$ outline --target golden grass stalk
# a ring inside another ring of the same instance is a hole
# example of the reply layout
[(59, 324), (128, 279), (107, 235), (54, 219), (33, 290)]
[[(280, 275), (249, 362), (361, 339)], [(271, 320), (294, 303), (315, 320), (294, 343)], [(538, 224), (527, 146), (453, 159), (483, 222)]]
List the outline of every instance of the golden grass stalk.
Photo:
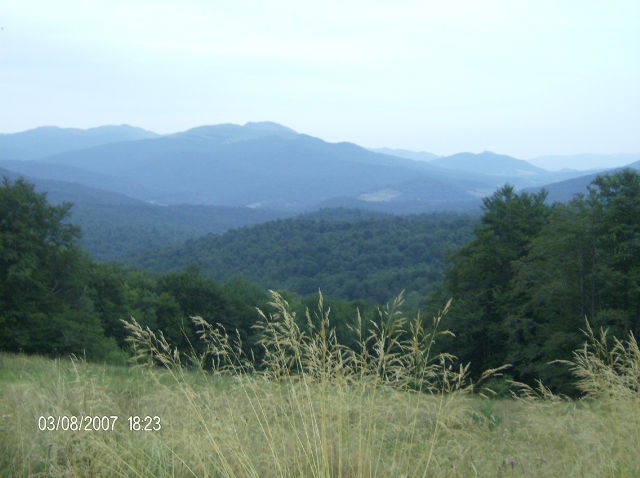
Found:
[[(212, 465), (222, 476), (234, 476), (237, 470), (253, 476), (261, 468), (245, 442), (242, 421), (251, 422), (257, 439), (264, 443), (274, 474), (280, 476), (377, 476), (384, 470), (400, 468), (411, 475), (426, 476), (433, 460), (435, 446), (443, 430), (467, 420), (461, 413), (459, 394), (473, 390), (474, 385), (468, 379), (468, 366), (455, 365), (455, 356), (444, 353), (432, 355), (433, 346), (438, 336), (452, 332), (440, 329), (442, 317), (447, 313), (450, 303), (433, 319), (430, 330), (425, 327), (419, 315), (409, 321), (402, 312), (403, 294), (378, 311), (378, 318), (365, 326), (358, 312), (353, 330), (358, 338), (356, 348), (351, 348), (339, 343), (321, 294), (315, 312), (306, 311), (304, 321), (299, 321), (281, 294), (270, 290), (272, 312), (267, 314), (258, 309), (260, 320), (257, 325), (264, 356), (260, 365), (246, 355), (238, 334), (232, 337), (219, 325), (211, 325), (199, 316), (192, 318), (204, 347), (199, 355), (192, 350), (185, 365), (180, 353), (169, 345), (162, 334), (143, 327), (133, 319), (125, 322), (136, 363), (140, 366), (162, 365), (179, 384), (186, 404), (202, 428), (205, 440), (210, 444), (216, 458)], [(187, 365), (199, 372), (207, 383), (219, 375), (230, 376), (234, 388), (240, 391), (248, 408), (240, 412), (229, 408), (228, 413), (237, 418), (228, 434), (222, 435), (208, 419), (211, 404), (184, 379)], [(402, 423), (410, 425), (400, 432), (393, 427), (395, 411), (388, 407), (377, 410), (395, 394), (414, 394), (410, 408), (405, 410)], [(417, 440), (428, 445), (408, 463), (399, 451), (408, 444), (414, 447)], [(291, 442), (285, 453), (278, 443), (283, 437)], [(391, 463), (381, 461), (383, 456), (391, 457)], [(485, 375), (500, 373), (496, 369)]]

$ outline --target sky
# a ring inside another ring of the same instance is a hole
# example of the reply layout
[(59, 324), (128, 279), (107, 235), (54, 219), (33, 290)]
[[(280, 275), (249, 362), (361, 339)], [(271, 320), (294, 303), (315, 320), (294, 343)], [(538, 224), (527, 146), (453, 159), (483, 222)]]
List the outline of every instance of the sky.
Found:
[(368, 147), (402, 148), (445, 155), (463, 151), (479, 152), (489, 150), (526, 159), (541, 155), (588, 153), (640, 153), (640, 2), (636, 0), (478, 0), (418, 1), (342, 0), (306, 1), (104, 0), (10, 0), (0, 3), (0, 133), (10, 133), (45, 125), (85, 128), (107, 124), (130, 124), (166, 134), (205, 124), (273, 121), (331, 142), (349, 141)]

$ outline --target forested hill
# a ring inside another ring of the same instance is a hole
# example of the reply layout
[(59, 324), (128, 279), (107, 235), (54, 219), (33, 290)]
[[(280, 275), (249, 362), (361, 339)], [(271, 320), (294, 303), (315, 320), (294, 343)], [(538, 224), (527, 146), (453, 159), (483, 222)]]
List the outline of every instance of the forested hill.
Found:
[(470, 240), (476, 220), (470, 215), (423, 214), (403, 217), (394, 216), (360, 220), (335, 220), (300, 218), (273, 221), (188, 241), (184, 245), (150, 253), (130, 260), (136, 265), (160, 272), (179, 270), (195, 262), (205, 274), (221, 281), (240, 273), (268, 288), (291, 290), (305, 295), (321, 289), (328, 296), (384, 303), (403, 289), (407, 289), (410, 299), (419, 300), (442, 275), (446, 251), (461, 246)]

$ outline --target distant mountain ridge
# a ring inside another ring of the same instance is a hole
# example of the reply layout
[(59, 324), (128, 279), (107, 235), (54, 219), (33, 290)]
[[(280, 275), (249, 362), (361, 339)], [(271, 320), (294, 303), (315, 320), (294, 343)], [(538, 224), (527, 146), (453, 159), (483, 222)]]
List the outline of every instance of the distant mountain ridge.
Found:
[[(0, 174), (14, 179), (23, 175), (54, 202), (70, 201), (75, 203), (71, 219), (83, 228), (82, 245), (98, 259), (109, 260), (140, 252), (147, 248), (161, 248), (206, 234), (303, 213), (311, 214), (324, 207), (323, 216), (375, 217), (380, 213), (398, 215), (445, 211), (479, 212), (482, 198), (507, 182), (527, 191), (548, 188), (550, 199), (567, 201), (577, 192), (584, 192), (597, 173), (585, 174), (579, 171), (550, 172), (513, 157), (486, 152), (480, 154), (464, 153), (424, 161), (426, 153), (418, 160), (399, 156), (407, 150), (384, 150), (395, 154), (371, 151), (352, 143), (330, 143), (272, 122), (256, 122), (243, 125), (225, 124), (196, 127), (183, 132), (161, 135), (125, 125), (81, 130), (46, 127), (10, 135), (0, 135)], [(640, 170), (640, 160), (630, 166)], [(46, 153), (44, 157), (28, 158)]]
[(581, 193), (586, 194), (588, 185), (599, 175), (613, 173), (628, 168), (640, 171), (640, 160), (623, 167), (610, 169), (577, 177), (570, 179), (545, 185), (542, 187), (524, 189), (527, 192), (537, 192), (544, 188), (548, 191), (547, 201), (553, 201), (566, 202), (571, 200), (575, 194)]
[(43, 180), (49, 180), (62, 181), (68, 183), (73, 183), (91, 188), (101, 189), (119, 194), (131, 196), (138, 196), (138, 200), (144, 200), (143, 198), (158, 193), (153, 189), (144, 189), (132, 179), (126, 178), (118, 178), (76, 167), (43, 162), (36, 160), (29, 161), (19, 160), (14, 160), (4, 161), (0, 160), (0, 167), (22, 175)]
[(0, 160), (27, 160), (36, 159), (73, 150), (77, 150), (115, 142), (138, 140), (159, 137), (156, 133), (127, 125), (114, 126), (108, 125), (89, 129), (61, 128), (54, 126), (47, 126), (12, 134), (0, 134)]
[(506, 155), (502, 155), (487, 151), (479, 154), (465, 152), (435, 159), (430, 162), (431, 165), (443, 168), (472, 172), (490, 175), (511, 176), (516, 176), (546, 173), (546, 170), (534, 166), (526, 161), (517, 159)]
[[(352, 143), (330, 143), (272, 122), (249, 122), (244, 125), (226, 124), (200, 126), (181, 132), (162, 136), (131, 126), (102, 127), (85, 130), (42, 128), (0, 137), (0, 144), (13, 144), (15, 156), (25, 158), (38, 152), (60, 150), (65, 143), (67, 150), (29, 161), (7, 159), (7, 149), (0, 150), (0, 166), (35, 178), (62, 180), (122, 194), (147, 202), (166, 205), (187, 204), (215, 205), (284, 211), (299, 213), (325, 207), (347, 207), (401, 214), (448, 210), (477, 210), (481, 198), (508, 182), (519, 188), (537, 187), (583, 175), (578, 171), (550, 172), (519, 159), (489, 152), (479, 154), (461, 153), (445, 157), (413, 152), (430, 161), (409, 159), (407, 150), (381, 150), (395, 155), (368, 150)], [(92, 145), (78, 150), (78, 136)], [(16, 148), (21, 145), (24, 149), (16, 153)]]
[[(442, 182), (442, 177), (436, 178), (437, 170), (426, 164), (398, 157), (374, 153), (352, 143), (329, 143), (273, 123), (246, 123), (242, 126), (227, 124), (194, 128), (181, 133), (134, 141), (111, 143), (53, 155), (39, 161), (93, 172), (123, 182), (133, 181), (140, 190), (130, 193), (140, 199), (166, 204), (186, 203), (260, 207), (284, 210), (303, 211), (332, 198), (347, 195), (355, 198), (365, 195), (375, 195), (382, 189), (396, 189), (399, 193), (388, 201), (427, 203), (432, 200), (442, 202), (442, 197), (430, 192), (433, 181)], [(404, 193), (401, 185), (415, 180), (424, 180), (424, 192), (419, 196)], [(474, 199), (464, 188), (450, 184), (438, 190), (457, 191), (456, 199)]]
[(566, 169), (576, 169), (582, 171), (610, 169), (616, 167), (622, 167), (630, 164), (636, 161), (640, 160), (640, 153), (596, 154), (551, 155), (541, 156), (528, 160), (532, 164), (552, 171)]
[(430, 161), (440, 157), (441, 156), (428, 152), (405, 150), (407, 149), (387, 148), (377, 148), (375, 149), (370, 149), (371, 151), (383, 154), (401, 157), (418, 161)]
[(166, 136), (173, 138), (179, 137), (207, 141), (211, 141), (216, 144), (222, 144), (232, 142), (244, 141), (269, 136), (274, 136), (288, 138), (296, 137), (299, 133), (287, 127), (271, 122), (249, 122), (242, 126), (230, 123), (215, 125), (206, 125), (192, 128), (183, 132), (174, 133)]

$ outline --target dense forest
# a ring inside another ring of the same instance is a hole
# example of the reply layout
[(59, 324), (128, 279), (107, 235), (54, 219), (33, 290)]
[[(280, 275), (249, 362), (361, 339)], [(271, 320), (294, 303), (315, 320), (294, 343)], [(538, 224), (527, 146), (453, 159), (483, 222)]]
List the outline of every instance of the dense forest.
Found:
[(439, 299), (454, 298), (449, 325), (458, 335), (451, 345), (464, 362), (470, 362), (476, 373), (482, 369), (510, 362), (514, 378), (530, 383), (538, 377), (558, 390), (567, 391), (567, 369), (559, 365), (549, 366), (550, 361), (569, 357), (571, 351), (580, 346), (584, 338), (579, 329), (585, 329), (585, 317), (595, 327), (607, 327), (614, 336), (625, 336), (629, 331), (640, 332), (640, 174), (628, 168), (613, 175), (598, 176), (591, 184), (586, 195), (578, 195), (568, 203), (546, 204), (546, 191), (535, 194), (518, 194), (508, 185), (484, 200), (484, 214), (472, 241), (457, 251), (451, 258)]
[(441, 282), (446, 253), (467, 243), (472, 238), (472, 231), (477, 219), (470, 215), (437, 213), (408, 216), (393, 216), (379, 215), (372, 218), (349, 210), (338, 210), (331, 213), (327, 211), (312, 214), (305, 217), (272, 221), (256, 226), (232, 230), (220, 235), (210, 235), (169, 249), (149, 252), (132, 260), (133, 264), (153, 271), (164, 272), (180, 270), (191, 264), (197, 264), (205, 274), (219, 280), (225, 280), (241, 274), (263, 286), (273, 289), (286, 289), (306, 296), (320, 289), (329, 296), (375, 303), (384, 303), (406, 288), (408, 303), (417, 305), (436, 282)]
[[(4, 178), (0, 193), (0, 349), (53, 355), (78, 354), (89, 358), (123, 362), (126, 358), (125, 330), (120, 320), (134, 316), (140, 323), (164, 334), (170, 342), (185, 350), (193, 344), (197, 347), (197, 336), (189, 317), (199, 315), (213, 323), (220, 323), (230, 330), (237, 329), (249, 348), (254, 342), (252, 325), (257, 321), (256, 306), (268, 311), (268, 295), (266, 290), (239, 276), (230, 279), (223, 283), (210, 278), (194, 266), (163, 275), (152, 275), (143, 270), (128, 268), (116, 263), (99, 263), (90, 258), (78, 245), (80, 229), (65, 222), (72, 204), (49, 205), (45, 193), (36, 193), (33, 186), (20, 179), (12, 183)], [(327, 300), (338, 322), (345, 322), (356, 316), (357, 309), (372, 317), (376, 308), (361, 301), (338, 300)], [(312, 306), (314, 295), (297, 299), (294, 293), (284, 293), (302, 317), (306, 308)]]
[[(145, 257), (146, 264), (165, 270), (159, 274), (114, 263), (97, 263), (78, 246), (79, 228), (66, 223), (71, 204), (52, 205), (27, 182), (4, 180), (0, 187), (0, 350), (57, 355), (75, 353), (94, 359), (124, 361), (128, 355), (121, 319), (133, 316), (142, 324), (163, 332), (170, 342), (181, 348), (197, 347), (196, 332), (188, 317), (196, 315), (238, 331), (246, 347), (259, 354), (255, 329), (257, 307), (269, 311), (267, 287), (281, 289), (301, 319), (317, 298), (317, 286), (329, 295), (324, 304), (331, 307), (333, 322), (343, 343), (355, 340), (348, 328), (360, 311), (365, 320), (378, 320), (375, 303), (382, 303), (403, 288), (413, 292), (408, 309), (422, 308), (424, 320), (430, 320), (430, 314), (453, 298), (446, 326), (456, 334), (441, 345), (468, 363), (476, 375), (486, 368), (511, 363), (511, 377), (530, 383), (538, 377), (557, 390), (571, 393), (563, 365), (548, 365), (550, 360), (566, 358), (581, 342), (585, 316), (595, 326), (609, 327), (618, 336), (640, 331), (640, 175), (631, 169), (595, 179), (585, 195), (578, 195), (568, 204), (546, 202), (546, 193), (518, 193), (508, 184), (483, 201), (483, 214), (479, 221), (463, 216), (421, 216), (331, 220), (316, 218), (278, 221), (189, 242), (184, 248)], [(167, 265), (169, 258), (180, 270), (169, 271)], [(308, 285), (295, 283), (310, 278)], [(189, 265), (196, 260), (203, 268)]]

